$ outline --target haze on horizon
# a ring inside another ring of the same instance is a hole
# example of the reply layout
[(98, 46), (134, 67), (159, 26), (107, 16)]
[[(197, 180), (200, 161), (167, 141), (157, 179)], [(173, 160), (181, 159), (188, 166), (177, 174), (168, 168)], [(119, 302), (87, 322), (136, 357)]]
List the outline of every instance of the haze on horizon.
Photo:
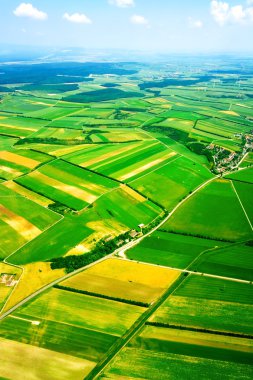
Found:
[(0, 16), (0, 44), (42, 47), (76, 47), (102, 49), (113, 49), (184, 53), (253, 53), (253, 0), (228, 0), (224, 1), (204, 0), (196, 0), (192, 2), (185, 0), (172, 1), (165, 0), (75, 0), (71, 2), (67, 0), (28, 0), (23, 2), (19, 0), (8, 0), (8, 2), (2, 2)]

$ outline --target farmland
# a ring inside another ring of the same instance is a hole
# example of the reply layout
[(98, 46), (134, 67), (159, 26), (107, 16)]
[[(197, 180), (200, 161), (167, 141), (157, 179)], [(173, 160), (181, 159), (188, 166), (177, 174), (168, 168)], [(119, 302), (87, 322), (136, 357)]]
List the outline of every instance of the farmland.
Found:
[(203, 56), (199, 59), (174, 57), (152, 63), (120, 62), (96, 62), (64, 62), (30, 63), (0, 64), (0, 224), (2, 235), (0, 251), (0, 343), (1, 367), (0, 378), (14, 380), (24, 377), (29, 380), (92, 379), (220, 379), (252, 379), (252, 314), (253, 246), (252, 159), (253, 142), (252, 125), (252, 64), (249, 59), (236, 60)]
[(18, 195), (11, 190), (1, 185), (1, 218), (0, 222), (3, 233), (3, 237), (1, 251), (1, 257), (2, 259), (9, 255), (13, 251), (17, 249), (21, 246), (42, 233), (46, 229), (55, 223), (60, 220), (60, 216), (47, 209), (44, 208), (26, 198)]
[(238, 283), (210, 278), (194, 276), (189, 276), (182, 284), (172, 296), (168, 298), (157, 312), (151, 317), (151, 322), (180, 326), (204, 330), (219, 331), (236, 333), (244, 335), (252, 335), (252, 287), (250, 284)]
[(182, 233), (187, 232), (191, 234), (198, 235), (214, 239), (216, 238), (231, 241), (236, 241), (242, 239), (246, 239), (252, 237), (252, 230), (245, 215), (238, 199), (233, 190), (232, 185), (227, 181), (221, 180), (217, 180), (209, 184), (185, 203), (183, 207), (164, 225), (164, 228), (169, 231), (173, 231)]
[(18, 180), (18, 183), (34, 191), (38, 188), (40, 194), (59, 202), (75, 210), (79, 210), (92, 203), (100, 196), (111, 189), (117, 187), (117, 183), (88, 171), (72, 165), (60, 160), (48, 164)]
[(224, 276), (242, 279), (252, 281), (253, 279), (252, 273), (253, 265), (252, 257), (253, 249), (251, 246), (247, 244), (242, 244), (230, 246), (215, 250), (202, 255), (202, 256), (199, 260), (194, 267), (198, 272), (209, 273)]
[(182, 235), (178, 234), (174, 234), (158, 230), (147, 238), (142, 241), (139, 245), (126, 252), (128, 258), (136, 260), (160, 265), (184, 269), (200, 254), (208, 250), (216, 248), (226, 244), (223, 242)]
[[(61, 283), (62, 286), (80, 291), (105, 295), (109, 298), (124, 299), (135, 302), (142, 302), (148, 304), (153, 301), (171, 284), (175, 281), (179, 274), (179, 272), (162, 268), (155, 268), (150, 265), (140, 264), (117, 259), (109, 259)], [(157, 276), (159, 279), (159, 284), (157, 284), (156, 280)]]

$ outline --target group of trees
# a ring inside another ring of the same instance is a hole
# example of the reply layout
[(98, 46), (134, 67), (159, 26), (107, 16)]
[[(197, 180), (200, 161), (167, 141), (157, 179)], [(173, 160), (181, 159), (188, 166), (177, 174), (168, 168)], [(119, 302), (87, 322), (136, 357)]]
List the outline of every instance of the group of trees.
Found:
[(123, 298), (110, 296), (104, 294), (91, 292), (74, 288), (64, 286), (60, 285), (55, 285), (54, 287), (58, 289), (64, 290), (76, 293), (87, 295), (89, 295), (101, 298), (106, 299), (112, 300), (128, 304), (144, 307), (149, 307), (149, 303), (147, 303), (139, 301), (131, 300)]
[(31, 143), (35, 143), (59, 145), (68, 145), (66, 146), (79, 145), (84, 144), (85, 140), (71, 139), (60, 139), (53, 137), (43, 137), (45, 138), (39, 137), (26, 137), (28, 138), (21, 139), (14, 145), (21, 145)]
[(67, 273), (69, 273), (79, 268), (83, 267), (92, 263), (106, 256), (111, 253), (124, 244), (126, 239), (129, 239), (129, 232), (126, 232), (108, 241), (103, 240), (103, 239), (98, 242), (95, 247), (89, 252), (82, 255), (73, 255), (64, 257), (54, 258), (51, 263), (51, 268), (54, 269), (65, 268)]
[(229, 332), (224, 333), (224, 331), (213, 330), (204, 328), (197, 328), (187, 326), (177, 325), (172, 325), (168, 323), (164, 322), (148, 321), (147, 320), (146, 325), (160, 327), (171, 328), (179, 330), (193, 331), (206, 333), (218, 335), (223, 335), (235, 337), (240, 337), (251, 339), (253, 338), (253, 336), (248, 334), (243, 334), (239, 333)]
[(159, 231), (167, 233), (192, 237), (209, 240), (211, 240), (223, 242), (233, 243), (235, 243), (231, 240), (220, 238), (214, 238), (212, 237), (199, 234), (193, 234), (185, 232), (180, 232), (172, 230), (160, 229), (159, 230)]
[[(78, 269), (86, 266), (114, 252), (118, 248), (124, 245), (127, 241), (132, 239), (130, 235), (130, 231), (125, 232), (112, 239), (107, 241), (103, 239), (99, 241), (93, 249), (87, 253), (80, 255), (74, 255), (62, 257), (55, 258), (51, 260), (51, 269), (65, 268), (66, 272), (69, 273)], [(164, 214), (159, 216), (152, 222), (146, 226), (142, 230), (143, 234), (147, 233), (160, 224), (164, 217), (164, 216), (168, 215), (168, 211), (164, 211)]]

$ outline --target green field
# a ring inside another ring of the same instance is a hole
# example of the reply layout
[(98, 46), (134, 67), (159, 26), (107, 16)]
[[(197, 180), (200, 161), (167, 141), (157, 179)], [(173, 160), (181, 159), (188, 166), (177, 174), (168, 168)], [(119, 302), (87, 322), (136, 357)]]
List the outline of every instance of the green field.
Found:
[(242, 244), (240, 245), (233, 245), (213, 251), (207, 252), (201, 256), (201, 257), (194, 265), (191, 269), (197, 270), (199, 272), (209, 273), (221, 276), (230, 277), (252, 281), (253, 279), (253, 247), (246, 244)]
[(38, 298), (33, 300), (20, 309), (14, 315), (19, 317), (31, 319), (37, 318), (52, 321), (59, 323), (65, 323), (69, 325), (118, 336), (122, 335), (129, 328), (145, 309), (140, 307), (95, 297), (88, 296), (57, 289), (52, 289)]
[(235, 181), (250, 183), (253, 183), (253, 168), (247, 168), (228, 175), (227, 178), (231, 179)]
[(11, 316), (1, 322), (1, 336), (7, 339), (27, 344), (38, 347), (88, 360), (93, 361), (98, 361), (116, 340), (117, 338), (113, 335), (66, 323), (65, 322), (55, 321), (39, 318), (40, 324), (38, 325), (32, 325), (29, 320), (17, 319)]
[(231, 241), (235, 241), (245, 239), (252, 237), (252, 231), (247, 219), (231, 184), (227, 181), (221, 180), (216, 180), (202, 189), (202, 190), (186, 201), (166, 223), (163, 228), (169, 231), (175, 231), (181, 233), (189, 233), (195, 235), (199, 235), (214, 239), (222, 239)]
[(240, 165), (241, 168), (246, 168), (244, 167), (252, 166), (253, 164), (253, 153), (251, 152), (249, 152), (246, 157), (245, 157)]
[(171, 297), (169, 297), (151, 318), (149, 321), (172, 326), (174, 325), (197, 329), (216, 331), (230, 332), (240, 334), (248, 334), (252, 335), (253, 331), (252, 324), (253, 307), (252, 303), (253, 299), (253, 289), (251, 285), (247, 284), (228, 281), (200, 276), (190, 275), (182, 284)]
[(160, 352), (191, 356), (195, 358), (202, 358), (211, 359), (234, 362), (238, 364), (251, 364), (253, 353), (253, 345), (250, 339), (230, 337), (225, 337), (221, 335), (213, 334), (206, 335), (206, 333), (169, 328), (158, 327), (147, 325), (141, 332), (141, 333), (130, 342), (130, 346), (132, 347)]
[(206, 168), (199, 164), (197, 164), (184, 157), (176, 156), (165, 165), (150, 173), (145, 174), (136, 180), (131, 181), (131, 186), (145, 195), (161, 204), (169, 210), (173, 209), (184, 197), (188, 195), (201, 184), (212, 177), (212, 175)]
[(252, 366), (229, 362), (202, 358), (195, 358), (190, 355), (184, 355), (140, 349), (141, 348), (125, 348), (114, 360), (107, 370), (98, 379), (118, 380), (122, 379), (129, 380), (127, 379), (167, 380), (169, 375), (170, 379), (179, 380), (188, 378), (189, 374), (193, 378), (207, 378), (211, 380), (215, 380), (222, 377), (224, 379), (229, 380), (234, 377), (240, 380), (242, 372), (244, 380), (250, 380), (252, 377)]
[(179, 268), (184, 269), (199, 255), (203, 252), (210, 249), (224, 245), (224, 243), (213, 240), (204, 239), (165, 232), (157, 231), (145, 239), (139, 244), (130, 250), (126, 252), (127, 258), (154, 264)]

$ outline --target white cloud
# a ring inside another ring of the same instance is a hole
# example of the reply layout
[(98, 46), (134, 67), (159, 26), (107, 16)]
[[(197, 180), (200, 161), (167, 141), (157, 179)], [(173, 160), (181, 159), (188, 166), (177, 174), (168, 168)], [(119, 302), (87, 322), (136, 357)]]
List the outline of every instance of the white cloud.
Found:
[(21, 3), (13, 12), (15, 16), (20, 17), (27, 17), (32, 18), (38, 20), (46, 20), (48, 17), (47, 13), (44, 12), (39, 10), (29, 3)]
[[(245, 23), (253, 21), (253, 7), (243, 7), (245, 6), (238, 4), (240, 5), (230, 6), (228, 2), (217, 1), (213, 0), (212, 2), (211, 0), (211, 14), (216, 22), (221, 26), (223, 26), (227, 23)], [(248, 4), (252, 4), (253, 0), (248, 0)]]
[(90, 24), (92, 23), (91, 19), (88, 18), (85, 14), (75, 13), (72, 14), (66, 13), (63, 16), (63, 18), (69, 21), (74, 23), (85, 24)]
[(123, 8), (131, 7), (135, 5), (134, 0), (108, 0), (109, 4), (114, 5), (118, 7)]
[(200, 20), (194, 20), (194, 19), (190, 17), (188, 18), (190, 27), (193, 28), (199, 29), (203, 28), (203, 22)]
[(130, 19), (130, 20), (133, 24), (140, 25), (148, 25), (149, 22), (148, 21), (144, 16), (138, 15), (133, 15)]

